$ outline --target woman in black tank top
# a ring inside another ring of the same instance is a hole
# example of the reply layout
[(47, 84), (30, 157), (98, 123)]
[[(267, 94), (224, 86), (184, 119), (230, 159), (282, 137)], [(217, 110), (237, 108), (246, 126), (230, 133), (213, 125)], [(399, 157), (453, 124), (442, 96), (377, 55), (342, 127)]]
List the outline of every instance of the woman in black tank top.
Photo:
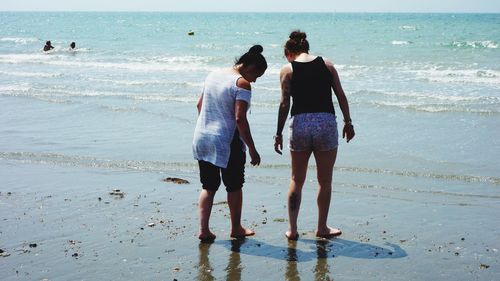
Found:
[(317, 177), (319, 186), (317, 199), (318, 209), (318, 218), (316, 236), (326, 238), (330, 238), (341, 234), (340, 229), (328, 227), (327, 222), (328, 214), (331, 197), (333, 169), (337, 154), (338, 136), (332, 97), (332, 90), (336, 97), (344, 119), (344, 126), (341, 135), (349, 142), (355, 134), (350, 115), (348, 102), (343, 90), (336, 70), (331, 62), (321, 57), (309, 54), (309, 43), (304, 32), (298, 30), (291, 33), (284, 49), (285, 55), (289, 63), (282, 68), (280, 73), (281, 89), (282, 93), (278, 116), (277, 127), (275, 138), (275, 151), (281, 155), (283, 147), (282, 132), (291, 107), (289, 146), (291, 152), (292, 174), (289, 186), (288, 199), (289, 229), (285, 234), (288, 239), (293, 240), (298, 239), (297, 221), (301, 200), (302, 188), (305, 182), (309, 158), (313, 154), (315, 158), (317, 167)]

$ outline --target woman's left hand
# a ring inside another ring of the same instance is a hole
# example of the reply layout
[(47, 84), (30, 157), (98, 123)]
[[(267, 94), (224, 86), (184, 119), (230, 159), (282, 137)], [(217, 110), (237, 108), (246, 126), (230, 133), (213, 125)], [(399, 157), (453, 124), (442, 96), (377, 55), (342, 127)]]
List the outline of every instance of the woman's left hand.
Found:
[(346, 124), (345, 123), (343, 130), (343, 135), (342, 133), (343, 138), (346, 138), (347, 142), (354, 138), (355, 134), (354, 128), (352, 124), (350, 123)]

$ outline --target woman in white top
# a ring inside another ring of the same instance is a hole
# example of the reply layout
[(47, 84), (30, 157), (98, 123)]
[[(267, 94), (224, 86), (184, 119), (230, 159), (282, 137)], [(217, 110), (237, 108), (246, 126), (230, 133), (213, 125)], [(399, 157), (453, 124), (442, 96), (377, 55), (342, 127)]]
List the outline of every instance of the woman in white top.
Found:
[(260, 157), (255, 147), (246, 114), (250, 106), (251, 94), (251, 88), (250, 84), (262, 76), (267, 68), (267, 63), (262, 54), (263, 48), (259, 45), (255, 45), (238, 59), (233, 67), (214, 71), (206, 77), (204, 88), (197, 105), (199, 115), (195, 129), (192, 148), (194, 157), (199, 162), (200, 179), (203, 188), (199, 198), (200, 228), (199, 239), (203, 242), (212, 242), (217, 236), (210, 231), (209, 220), (215, 194), (219, 187), (222, 179), (228, 193), (227, 198), (230, 211), (231, 227), (230, 236), (236, 238), (254, 235), (254, 231), (241, 225), (242, 191), (244, 180), (245, 151), (247, 146), (251, 160), (251, 165), (260, 165)]

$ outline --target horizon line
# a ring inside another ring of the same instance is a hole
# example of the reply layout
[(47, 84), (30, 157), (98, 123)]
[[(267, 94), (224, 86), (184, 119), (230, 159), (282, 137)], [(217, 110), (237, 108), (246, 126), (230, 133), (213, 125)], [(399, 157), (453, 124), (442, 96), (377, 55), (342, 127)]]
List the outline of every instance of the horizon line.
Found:
[(77, 13), (82, 12), (98, 12), (121, 13), (236, 13), (240, 14), (257, 13), (292, 13), (296, 14), (319, 13), (323, 14), (330, 13), (349, 13), (372, 14), (388, 14), (386, 13), (395, 14), (500, 14), (500, 11), (487, 11), (489, 12), (481, 11), (247, 11), (243, 12), (239, 11), (189, 11), (181, 10), (177, 11), (169, 10), (0, 10), (0, 12), (41, 12), (39, 13), (48, 12), (65, 12), (69, 13), (73, 12)]

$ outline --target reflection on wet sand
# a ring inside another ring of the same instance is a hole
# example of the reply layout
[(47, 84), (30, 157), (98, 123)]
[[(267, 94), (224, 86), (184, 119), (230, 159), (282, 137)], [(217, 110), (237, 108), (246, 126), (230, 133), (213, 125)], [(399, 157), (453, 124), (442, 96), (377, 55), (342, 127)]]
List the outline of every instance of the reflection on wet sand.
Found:
[(198, 269), (198, 273), (197, 280), (209, 281), (210, 280), (216, 280), (212, 275), (213, 267), (212, 269), (208, 256), (209, 256), (209, 252), (210, 246), (213, 244), (209, 243), (200, 243), (199, 246), (199, 256)]
[(287, 256), (287, 261), (285, 275), (285, 280), (288, 281), (300, 281), (300, 277), (299, 273), (297, 269), (297, 265), (298, 261), (297, 252), (296, 245), (297, 247), (297, 241), (289, 241), (288, 243)]
[(242, 267), (241, 263), (240, 252), (240, 248), (246, 241), (246, 239), (242, 238), (244, 239), (239, 239), (231, 240), (231, 252), (229, 256), (229, 259), (228, 264), (225, 270), (227, 274), (226, 275), (226, 280), (241, 280), (241, 275), (243, 267)]
[[(334, 279), (330, 275), (329, 265), (327, 260), (328, 258), (328, 252), (331, 250), (327, 247), (329, 244), (329, 240), (320, 239), (316, 241), (316, 263), (315, 267), (313, 271), (315, 276), (314, 281), (329, 281)], [(285, 274), (285, 280), (290, 281), (299, 281), (301, 280), (299, 272), (297, 268), (298, 258), (296, 246), (297, 246), (297, 241), (288, 241), (287, 262)]]
[[(225, 268), (226, 274), (226, 280), (241, 280), (241, 278), (243, 267), (241, 264), (240, 252), (240, 248), (246, 241), (246, 239), (235, 239), (230, 241), (231, 249), (229, 256), (227, 267)], [(216, 278), (212, 275), (213, 269), (210, 263), (209, 256), (210, 248), (213, 243), (199, 243), (199, 252), (198, 275), (197, 280), (201, 281), (205, 281), (216, 280)]]
[(316, 252), (317, 258), (316, 265), (314, 270), (315, 278), (316, 281), (329, 281), (334, 279), (329, 276), (330, 272), (328, 263), (327, 258), (328, 260), (328, 252), (330, 252), (330, 250), (328, 246), (330, 242), (331, 241), (323, 239), (319, 239), (317, 240), (316, 241)]

